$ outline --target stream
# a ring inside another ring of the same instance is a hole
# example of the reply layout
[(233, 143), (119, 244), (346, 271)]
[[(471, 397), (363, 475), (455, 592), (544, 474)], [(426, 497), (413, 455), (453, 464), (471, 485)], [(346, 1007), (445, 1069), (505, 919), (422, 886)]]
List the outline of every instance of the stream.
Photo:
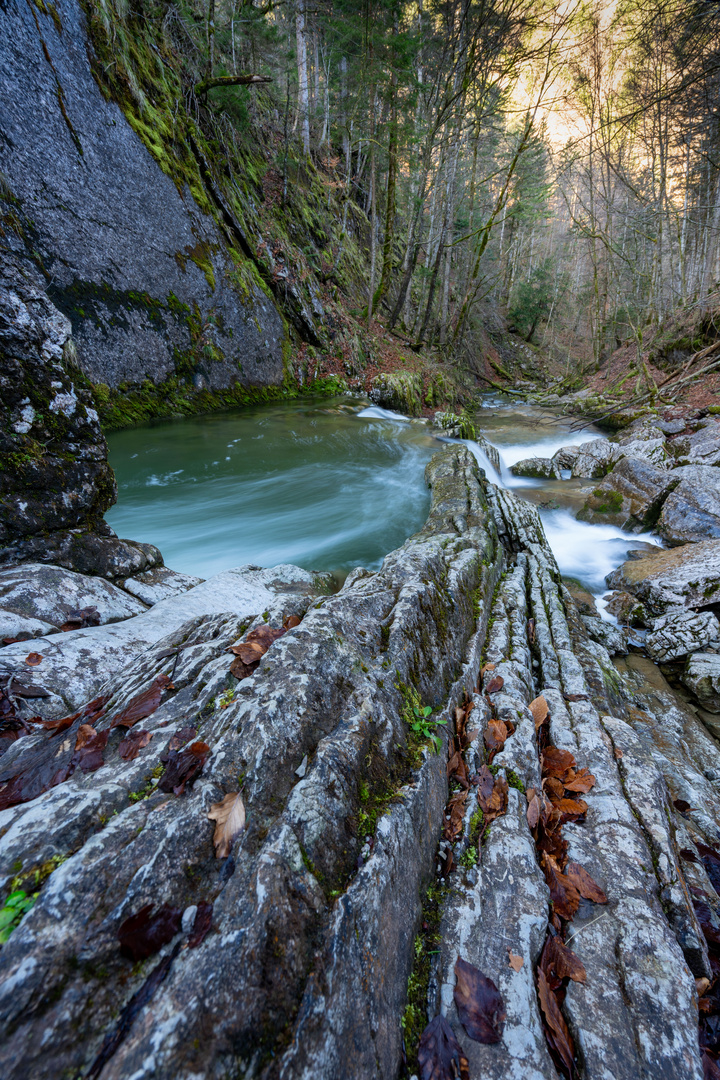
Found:
[[(366, 400), (343, 397), (319, 402), (285, 403), (234, 412), (159, 422), (109, 435), (109, 457), (118, 481), (118, 502), (105, 517), (118, 534), (157, 545), (171, 569), (206, 577), (236, 565), (293, 563), (308, 569), (332, 570), (341, 581), (355, 565), (378, 570), (384, 557), (424, 524), (430, 502), (423, 468), (445, 440), (432, 435), (425, 425), (368, 404)], [(572, 432), (572, 422), (536, 407), (514, 405), (490, 396), (476, 416), (478, 430), (499, 450), (502, 467), (499, 477), (478, 443), (465, 440), (490, 478), (538, 505), (546, 533), (562, 573), (575, 578), (597, 596), (605, 592), (605, 576), (625, 559), (628, 548), (638, 547), (638, 539), (616, 528), (579, 522), (573, 515), (586, 498), (582, 492), (592, 481), (547, 481), (513, 477), (508, 468), (522, 458), (550, 455), (562, 445), (577, 445), (602, 434), (592, 427)]]

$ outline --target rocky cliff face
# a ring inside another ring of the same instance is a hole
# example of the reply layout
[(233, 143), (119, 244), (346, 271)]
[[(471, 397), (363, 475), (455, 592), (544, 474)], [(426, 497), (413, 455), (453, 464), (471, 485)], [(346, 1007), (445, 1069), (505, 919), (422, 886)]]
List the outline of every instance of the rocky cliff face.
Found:
[(77, 366), (69, 320), (48, 300), (41, 276), (30, 263), (0, 252), (0, 566), (32, 559), (110, 577), (133, 574), (163, 562), (155, 547), (119, 540), (101, 517), (116, 499), (115, 479), (107, 460), (107, 449), (88, 382)]
[(92, 381), (112, 388), (173, 379), (196, 389), (279, 384), (283, 378), (284, 324), (274, 305), (256, 282), (250, 262), (235, 250), (231, 258), (228, 240), (200, 182), (195, 195), (202, 196), (204, 213), (180, 176), (174, 182), (157, 164), (116, 103), (103, 96), (91, 69), (92, 47), (87, 39), (85, 17), (77, 1), (10, 0), (0, 6), (0, 171), (4, 176), (4, 200), (0, 200), (0, 242), (31, 258), (43, 270), (50, 299), (70, 321), (82, 369)]

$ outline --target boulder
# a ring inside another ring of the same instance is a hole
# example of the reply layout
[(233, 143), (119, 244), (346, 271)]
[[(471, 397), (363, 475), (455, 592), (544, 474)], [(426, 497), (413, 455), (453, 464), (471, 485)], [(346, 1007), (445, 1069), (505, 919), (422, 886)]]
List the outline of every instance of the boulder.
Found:
[(76, 529), (31, 537), (0, 548), (0, 566), (11, 566), (24, 561), (49, 563), (85, 574), (101, 576), (112, 581), (144, 572), (150, 568), (162, 566), (163, 561), (161, 553), (154, 545), (118, 538), (110, 527), (104, 522), (99, 522), (93, 530)]
[(562, 447), (554, 454), (551, 460), (560, 474), (563, 471), (571, 471), (578, 455), (580, 451), (580, 447), (574, 447)]
[(121, 587), (150, 607), (163, 599), (185, 592), (202, 583), (204, 579), (190, 575), (178, 573), (166, 567), (157, 567), (120, 581)]
[(720, 465), (720, 421), (712, 417), (690, 424), (694, 429), (690, 433), (677, 436), (668, 441), (668, 449), (679, 465), (689, 465), (694, 464), (712, 466)]
[(712, 612), (695, 612), (684, 609), (670, 611), (665, 615), (655, 620), (650, 631), (646, 636), (645, 645), (648, 655), (657, 662), (669, 662), (711, 646), (720, 648), (720, 623)]
[(604, 598), (607, 611), (618, 619), (619, 623), (626, 626), (643, 627), (647, 624), (648, 615), (645, 607), (636, 597), (625, 591), (614, 591), (608, 596)]
[(669, 493), (680, 483), (674, 473), (659, 469), (648, 461), (635, 458), (623, 458), (592, 492), (581, 511), (577, 514), (578, 519), (595, 523), (609, 523), (635, 532), (650, 528), (656, 522), (662, 506)]
[(56, 566), (30, 563), (0, 572), (0, 610), (29, 618), (38, 619), (57, 630), (64, 625), (72, 614), (86, 608), (94, 608), (97, 625), (122, 621), (145, 611), (147, 605), (106, 580), (77, 573)]
[(621, 655), (626, 655), (628, 651), (627, 637), (621, 628), (597, 616), (582, 615), (581, 620), (591, 639), (600, 644), (605, 648), (610, 656)]
[(523, 459), (510, 467), (510, 471), (513, 475), (527, 477), (546, 479), (560, 479), (560, 470), (553, 459), (536, 457), (536, 458)]
[[(246, 620), (246, 626), (264, 613), (284, 616), (304, 612), (313, 598), (329, 591), (328, 575), (318, 575), (294, 566), (282, 565), (268, 569), (246, 566), (224, 571), (189, 590), (158, 601), (148, 610), (137, 600), (126, 594), (126, 601), (142, 609), (143, 613), (119, 622), (85, 628), (53, 637), (39, 650), (43, 658), (35, 670), (37, 680), (52, 695), (44, 704), (44, 717), (61, 716), (97, 696), (102, 685), (160, 639), (172, 634), (189, 619), (225, 614)], [(21, 642), (4, 647), (2, 652), (3, 666), (19, 675), (26, 670), (27, 645)]]
[(49, 623), (31, 617), (27, 617), (0, 609), (0, 644), (10, 643), (14, 640), (27, 640), (55, 632), (57, 627)]
[(573, 478), (601, 478), (611, 471), (615, 464), (623, 454), (618, 446), (605, 439), (598, 438), (585, 443), (580, 446), (571, 466), (571, 473)]
[(658, 467), (663, 467), (668, 459), (665, 441), (665, 434), (654, 422), (646, 419), (638, 419), (620, 433), (612, 438), (613, 443), (621, 448), (623, 456), (646, 461)]
[(683, 683), (695, 696), (703, 708), (712, 713), (720, 713), (720, 654), (713, 652), (695, 652), (689, 658), (681, 678)]
[(650, 615), (661, 616), (671, 607), (702, 608), (717, 602), (720, 595), (720, 540), (710, 540), (671, 549), (645, 558), (626, 561), (605, 579), (610, 588), (630, 593), (643, 603)]
[(663, 505), (657, 524), (657, 531), (670, 545), (679, 545), (699, 540), (720, 538), (720, 467), (705, 465), (687, 465), (672, 469), (671, 478), (679, 480)]
[(423, 388), (421, 375), (403, 371), (381, 373), (374, 377), (369, 393), (369, 397), (375, 404), (411, 417), (418, 417), (422, 415), (422, 394)]

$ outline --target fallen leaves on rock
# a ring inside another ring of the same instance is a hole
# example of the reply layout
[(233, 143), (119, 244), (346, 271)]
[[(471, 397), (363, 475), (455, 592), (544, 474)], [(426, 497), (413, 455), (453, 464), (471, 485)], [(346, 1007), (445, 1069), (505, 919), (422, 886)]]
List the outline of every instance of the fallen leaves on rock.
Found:
[(574, 917), (580, 902), (580, 895), (576, 886), (570, 878), (563, 874), (554, 858), (543, 851), (541, 858), (541, 863), (549, 889), (554, 911), (562, 918), (569, 921)]
[(577, 890), (580, 896), (597, 904), (606, 904), (608, 899), (605, 893), (589, 874), (586, 869), (576, 862), (569, 862), (565, 868), (565, 873)]
[(66, 632), (87, 627), (100, 625), (101, 617), (95, 605), (71, 611), (67, 614), (66, 621), (60, 627), (61, 632)]
[(175, 908), (165, 903), (154, 912), (154, 903), (148, 903), (136, 913), (123, 921), (117, 931), (117, 936), (120, 943), (120, 950), (123, 955), (135, 962), (145, 959), (157, 952), (179, 932), (182, 922), (182, 909)]
[(485, 694), (493, 694), (498, 692), (504, 687), (504, 680), (502, 676), (498, 675), (492, 678), (485, 688)]
[(469, 1071), (467, 1058), (465, 1057), (450, 1025), (444, 1016), (437, 1015), (427, 1026), (423, 1032), (419, 1042), (417, 1054), (421, 1080), (469, 1080)]
[(117, 714), (112, 723), (111, 727), (123, 726), (129, 728), (139, 721), (148, 717), (158, 708), (163, 690), (175, 688), (167, 675), (159, 674), (145, 691), (133, 698), (123, 710)]
[(458, 838), (462, 831), (464, 813), (467, 796), (467, 791), (464, 790), (457, 793), (451, 797), (447, 805), (445, 813), (445, 823), (443, 833), (445, 839), (453, 842)]
[[(0, 771), (0, 810), (29, 801), (64, 781), (79, 767), (84, 771), (93, 771), (103, 764), (102, 752), (107, 742), (108, 733), (95, 731), (95, 724), (104, 714), (108, 696), (93, 699), (85, 708), (70, 716), (51, 721), (44, 721), (34, 718), (32, 723), (51, 732), (50, 737), (37, 743), (18, 755), (9, 767)], [(78, 741), (78, 730), (83, 726), (87, 729)], [(66, 731), (69, 735), (60, 738)]]
[(548, 717), (549, 713), (549, 708), (546, 699), (541, 694), (530, 703), (529, 708), (533, 718), (536, 731), (544, 724)]
[(300, 623), (300, 619), (296, 616), (289, 616), (281, 628), (273, 628), (264, 624), (251, 631), (243, 641), (228, 647), (228, 651), (234, 654), (235, 658), (230, 666), (230, 673), (239, 680), (246, 678), (256, 669), (261, 659), (275, 641), (289, 630)]
[(559, 935), (549, 935), (544, 946), (539, 965), (544, 973), (549, 986), (553, 990), (559, 988), (565, 978), (581, 983), (586, 982), (586, 971), (582, 962), (572, 950), (564, 943)]
[(41, 663), (44, 658), (43, 655), (36, 652), (31, 652), (25, 659), (25, 663), (29, 666), (37, 666)]
[(506, 1014), (503, 997), (494, 982), (473, 965), (458, 957), (455, 966), (456, 984), (454, 990), (454, 999), (460, 1021), (471, 1039), (484, 1044), (496, 1044), (502, 1039)]
[(220, 859), (226, 858), (229, 854), (235, 839), (245, 826), (246, 818), (245, 808), (240, 792), (234, 792), (226, 795), (221, 802), (216, 803), (211, 806), (207, 815), (208, 819), (216, 821), (216, 825), (213, 837), (216, 857)]
[(538, 972), (538, 995), (545, 1022), (546, 1037), (550, 1047), (554, 1050), (571, 1078), (575, 1073), (574, 1060), (574, 1045), (556, 997), (549, 987), (544, 971), (539, 967)]
[(129, 731), (124, 739), (119, 746), (119, 753), (121, 758), (127, 761), (131, 761), (137, 758), (139, 751), (149, 744), (152, 737), (152, 733), (147, 731), (134, 729)]
[(195, 741), (182, 750), (168, 750), (160, 759), (166, 767), (158, 785), (158, 791), (171, 792), (178, 796), (183, 794), (186, 786), (200, 775), (210, 751), (209, 745), (202, 741)]
[(200, 901), (197, 906), (197, 910), (192, 929), (187, 943), (189, 948), (195, 948), (199, 946), (205, 938), (211, 927), (212, 922), (213, 904), (206, 901)]
[(501, 720), (495, 719), (491, 719), (486, 728), (484, 735), (484, 742), (488, 750), (499, 752), (503, 748), (508, 736), (508, 729), (505, 723)]
[(524, 959), (520, 956), (513, 953), (509, 948), (508, 950), (509, 965), (515, 972), (519, 972), (522, 968), (524, 964)]
[(507, 780), (501, 775), (497, 775), (493, 780), (493, 786), (486, 798), (487, 784), (486, 780), (478, 789), (478, 804), (483, 812), (485, 822), (488, 826), (496, 818), (504, 814), (507, 808), (509, 786)]

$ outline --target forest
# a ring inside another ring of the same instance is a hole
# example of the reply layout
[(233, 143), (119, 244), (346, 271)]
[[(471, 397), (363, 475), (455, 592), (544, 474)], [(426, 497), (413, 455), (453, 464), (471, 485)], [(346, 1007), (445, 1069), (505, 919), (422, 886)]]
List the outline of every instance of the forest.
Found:
[[(172, 87), (196, 122), (230, 150), (249, 139), (266, 148), (277, 203), (284, 207), (291, 186), (306, 183), (307, 169), (315, 170), (340, 225), (329, 244), (304, 253), (325, 283), (340, 280), (360, 248), (366, 283), (358, 302), (362, 319), (378, 317), (415, 347), (431, 347), (447, 362), (473, 364), (479, 325), (504, 325), (573, 365), (577, 357), (598, 365), (624, 341), (641, 344), (682, 310), (702, 309), (720, 279), (719, 11), (712, 2), (539, 3), (534, 0), (334, 3), (226, 2), (135, 7), (101, 0), (92, 16), (102, 22), (110, 53), (132, 42), (135, 20), (154, 24), (180, 80)], [(142, 114), (148, 92), (127, 67), (128, 90)]]

